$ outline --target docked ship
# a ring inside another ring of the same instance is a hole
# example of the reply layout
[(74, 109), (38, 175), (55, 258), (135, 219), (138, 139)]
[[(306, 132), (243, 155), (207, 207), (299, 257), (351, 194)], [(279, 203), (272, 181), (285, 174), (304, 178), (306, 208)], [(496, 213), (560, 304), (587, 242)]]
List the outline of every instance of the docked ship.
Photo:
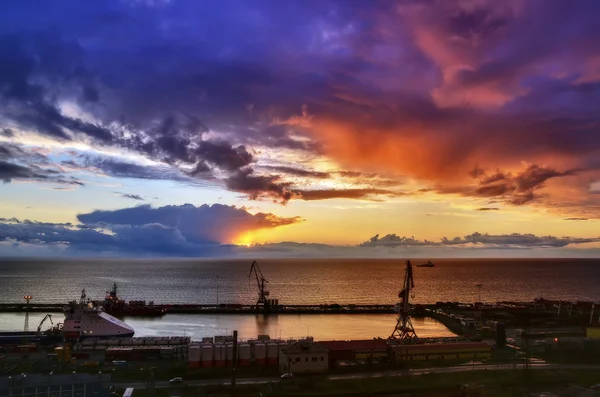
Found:
[(79, 302), (72, 300), (64, 310), (65, 318), (62, 328), (62, 333), (65, 339), (105, 338), (124, 337), (132, 337), (134, 334), (134, 329), (122, 321), (105, 312), (100, 308), (94, 306), (93, 302), (86, 298), (85, 290), (83, 290)]
[(97, 303), (102, 306), (105, 312), (113, 316), (121, 317), (126, 316), (160, 316), (166, 314), (166, 309), (155, 305), (153, 301), (150, 301), (147, 305), (145, 301), (132, 301), (126, 302), (118, 297), (116, 283), (114, 283), (111, 291), (107, 291), (105, 301)]
[(417, 267), (433, 267), (435, 266), (434, 263), (433, 263), (429, 260), (428, 259), (427, 263), (422, 264), (418, 264)]

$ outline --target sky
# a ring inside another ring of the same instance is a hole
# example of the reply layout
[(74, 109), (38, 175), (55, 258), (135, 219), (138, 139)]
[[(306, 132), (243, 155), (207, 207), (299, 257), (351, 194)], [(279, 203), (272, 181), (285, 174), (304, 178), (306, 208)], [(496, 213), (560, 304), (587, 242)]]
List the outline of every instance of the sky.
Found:
[(287, 256), (424, 257), (600, 257), (600, 3), (594, 0), (488, 0), (372, 0), (220, 0), (106, 0), (102, 2), (7, 0), (0, 7), (0, 236), (0, 256), (166, 256), (189, 257)]

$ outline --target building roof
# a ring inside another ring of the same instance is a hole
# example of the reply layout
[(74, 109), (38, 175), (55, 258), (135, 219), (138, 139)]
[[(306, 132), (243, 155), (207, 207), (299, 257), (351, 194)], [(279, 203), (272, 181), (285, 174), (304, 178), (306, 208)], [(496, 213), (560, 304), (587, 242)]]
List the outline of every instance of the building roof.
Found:
[(322, 341), (316, 342), (320, 345), (326, 348), (331, 351), (363, 350), (384, 350), (388, 348), (386, 340), (380, 339), (374, 339), (372, 340), (361, 340), (339, 341)]
[(406, 349), (415, 351), (438, 351), (442, 350), (444, 351), (469, 349), (480, 348), (490, 349), (491, 346), (483, 342), (465, 342), (463, 343), (447, 343), (425, 344), (403, 345), (398, 345), (394, 346), (394, 349)]
[(299, 341), (288, 347), (282, 350), (285, 354), (296, 354), (317, 353), (327, 353), (328, 351), (326, 348), (316, 343), (308, 341)]

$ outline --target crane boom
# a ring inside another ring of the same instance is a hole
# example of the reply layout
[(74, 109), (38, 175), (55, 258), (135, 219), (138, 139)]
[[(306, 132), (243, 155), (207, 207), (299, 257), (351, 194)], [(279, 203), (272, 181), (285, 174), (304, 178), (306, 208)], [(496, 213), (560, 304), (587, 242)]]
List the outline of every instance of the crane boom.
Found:
[(46, 314), (46, 315), (42, 320), (39, 325), (37, 329), (37, 333), (40, 333), (43, 325), (47, 318), (49, 320), (52, 325), (54, 325), (52, 319), (52, 315), (50, 314)]

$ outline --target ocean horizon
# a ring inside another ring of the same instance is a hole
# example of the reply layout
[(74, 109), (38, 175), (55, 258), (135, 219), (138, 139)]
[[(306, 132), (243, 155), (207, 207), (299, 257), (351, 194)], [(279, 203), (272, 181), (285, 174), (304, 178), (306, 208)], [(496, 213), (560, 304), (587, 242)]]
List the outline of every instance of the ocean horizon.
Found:
[[(197, 259), (146, 258), (78, 259), (0, 259), (0, 287), (4, 292), (0, 298), (0, 302), (16, 302), (24, 295), (33, 295), (33, 301), (41, 303), (61, 303), (77, 298), (84, 287), (91, 299), (101, 299), (116, 281), (122, 300), (151, 300), (157, 303), (190, 303), (209, 304), (222, 303), (255, 303), (257, 292), (255, 282), (248, 274), (252, 260), (242, 259), (201, 258)], [(502, 259), (498, 258), (478, 259), (434, 259), (434, 268), (414, 268), (415, 286), (413, 303), (434, 303), (438, 301), (474, 302), (480, 296), (483, 302), (510, 301), (530, 301), (537, 297), (565, 300), (600, 300), (600, 291), (597, 287), (600, 277), (600, 259), (546, 259), (542, 258)], [(403, 280), (405, 259), (385, 259), (337, 258), (317, 259), (267, 258), (258, 260), (271, 292), (271, 297), (279, 299), (281, 304), (379, 304), (393, 304), (398, 300), (397, 294)], [(422, 259), (412, 259), (414, 265), (418, 265)]]

